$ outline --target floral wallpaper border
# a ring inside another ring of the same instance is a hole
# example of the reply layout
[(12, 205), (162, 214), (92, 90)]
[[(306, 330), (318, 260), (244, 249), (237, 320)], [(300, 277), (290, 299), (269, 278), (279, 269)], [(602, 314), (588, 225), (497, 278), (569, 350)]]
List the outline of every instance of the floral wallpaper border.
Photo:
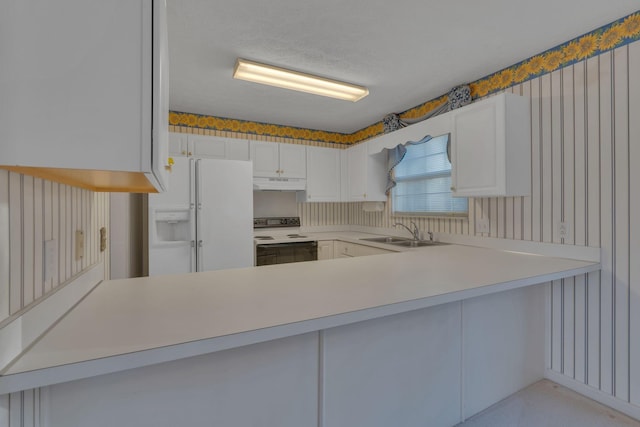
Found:
[[(476, 99), (502, 90), (605, 52), (636, 41), (640, 39), (640, 10), (593, 31), (573, 39), (525, 60), (470, 83), (472, 98)], [(355, 144), (383, 133), (382, 121), (373, 124), (350, 134), (301, 128), (210, 116), (171, 111), (169, 112), (169, 125), (237, 132), (267, 136), (290, 138), (349, 145)], [(443, 95), (400, 113), (400, 118), (418, 118), (447, 101), (447, 97)]]

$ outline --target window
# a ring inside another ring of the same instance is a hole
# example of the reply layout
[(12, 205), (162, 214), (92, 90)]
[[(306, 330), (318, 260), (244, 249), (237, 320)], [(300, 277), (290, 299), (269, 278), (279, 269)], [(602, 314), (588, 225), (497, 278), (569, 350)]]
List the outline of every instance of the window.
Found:
[(408, 144), (405, 156), (402, 160), (394, 169), (395, 179), (397, 184), (392, 191), (392, 204), (394, 214), (445, 215), (465, 215), (468, 211), (468, 203), (466, 198), (452, 198), (451, 193), (451, 164), (447, 157), (447, 147), (449, 138), (448, 134), (431, 139), (425, 143), (414, 145)]

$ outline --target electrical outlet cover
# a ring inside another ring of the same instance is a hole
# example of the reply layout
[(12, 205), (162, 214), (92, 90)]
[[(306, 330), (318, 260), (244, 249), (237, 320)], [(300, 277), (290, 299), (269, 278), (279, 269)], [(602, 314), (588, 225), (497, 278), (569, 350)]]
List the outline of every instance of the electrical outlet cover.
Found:
[(567, 222), (559, 222), (558, 225), (558, 234), (559, 238), (564, 239), (569, 238), (570, 232), (570, 224)]
[(483, 219), (478, 219), (476, 222), (476, 232), (479, 233), (489, 233), (490, 231), (490, 226), (489, 219), (487, 218), (481, 218)]

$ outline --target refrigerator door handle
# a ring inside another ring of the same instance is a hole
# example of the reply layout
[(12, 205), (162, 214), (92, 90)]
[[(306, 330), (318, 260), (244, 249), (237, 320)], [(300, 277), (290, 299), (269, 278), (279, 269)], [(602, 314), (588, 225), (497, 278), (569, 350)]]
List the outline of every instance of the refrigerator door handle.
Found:
[(190, 253), (190, 271), (192, 272), (196, 272), (197, 270), (197, 261), (196, 259), (197, 255), (196, 242), (195, 240), (191, 240), (190, 244), (191, 248)]
[[(201, 232), (201, 220), (199, 212), (201, 205), (200, 201), (202, 196), (201, 189), (201, 182), (200, 159), (195, 160), (195, 183), (194, 187), (195, 195), (195, 202), (198, 210), (195, 213), (195, 219), (196, 239)], [(201, 271), (203, 258), (202, 257), (202, 240), (198, 240), (195, 250), (196, 254), (196, 272)]]

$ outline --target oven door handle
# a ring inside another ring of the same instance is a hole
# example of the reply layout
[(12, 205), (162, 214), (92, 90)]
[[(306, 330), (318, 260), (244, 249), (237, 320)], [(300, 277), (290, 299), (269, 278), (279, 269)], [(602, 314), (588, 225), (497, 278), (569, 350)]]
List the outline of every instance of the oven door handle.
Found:
[(267, 248), (289, 247), (294, 247), (317, 246), (317, 241), (308, 241), (304, 242), (291, 242), (283, 243), (263, 244), (259, 244), (255, 246), (258, 248), (262, 248), (269, 249)]

